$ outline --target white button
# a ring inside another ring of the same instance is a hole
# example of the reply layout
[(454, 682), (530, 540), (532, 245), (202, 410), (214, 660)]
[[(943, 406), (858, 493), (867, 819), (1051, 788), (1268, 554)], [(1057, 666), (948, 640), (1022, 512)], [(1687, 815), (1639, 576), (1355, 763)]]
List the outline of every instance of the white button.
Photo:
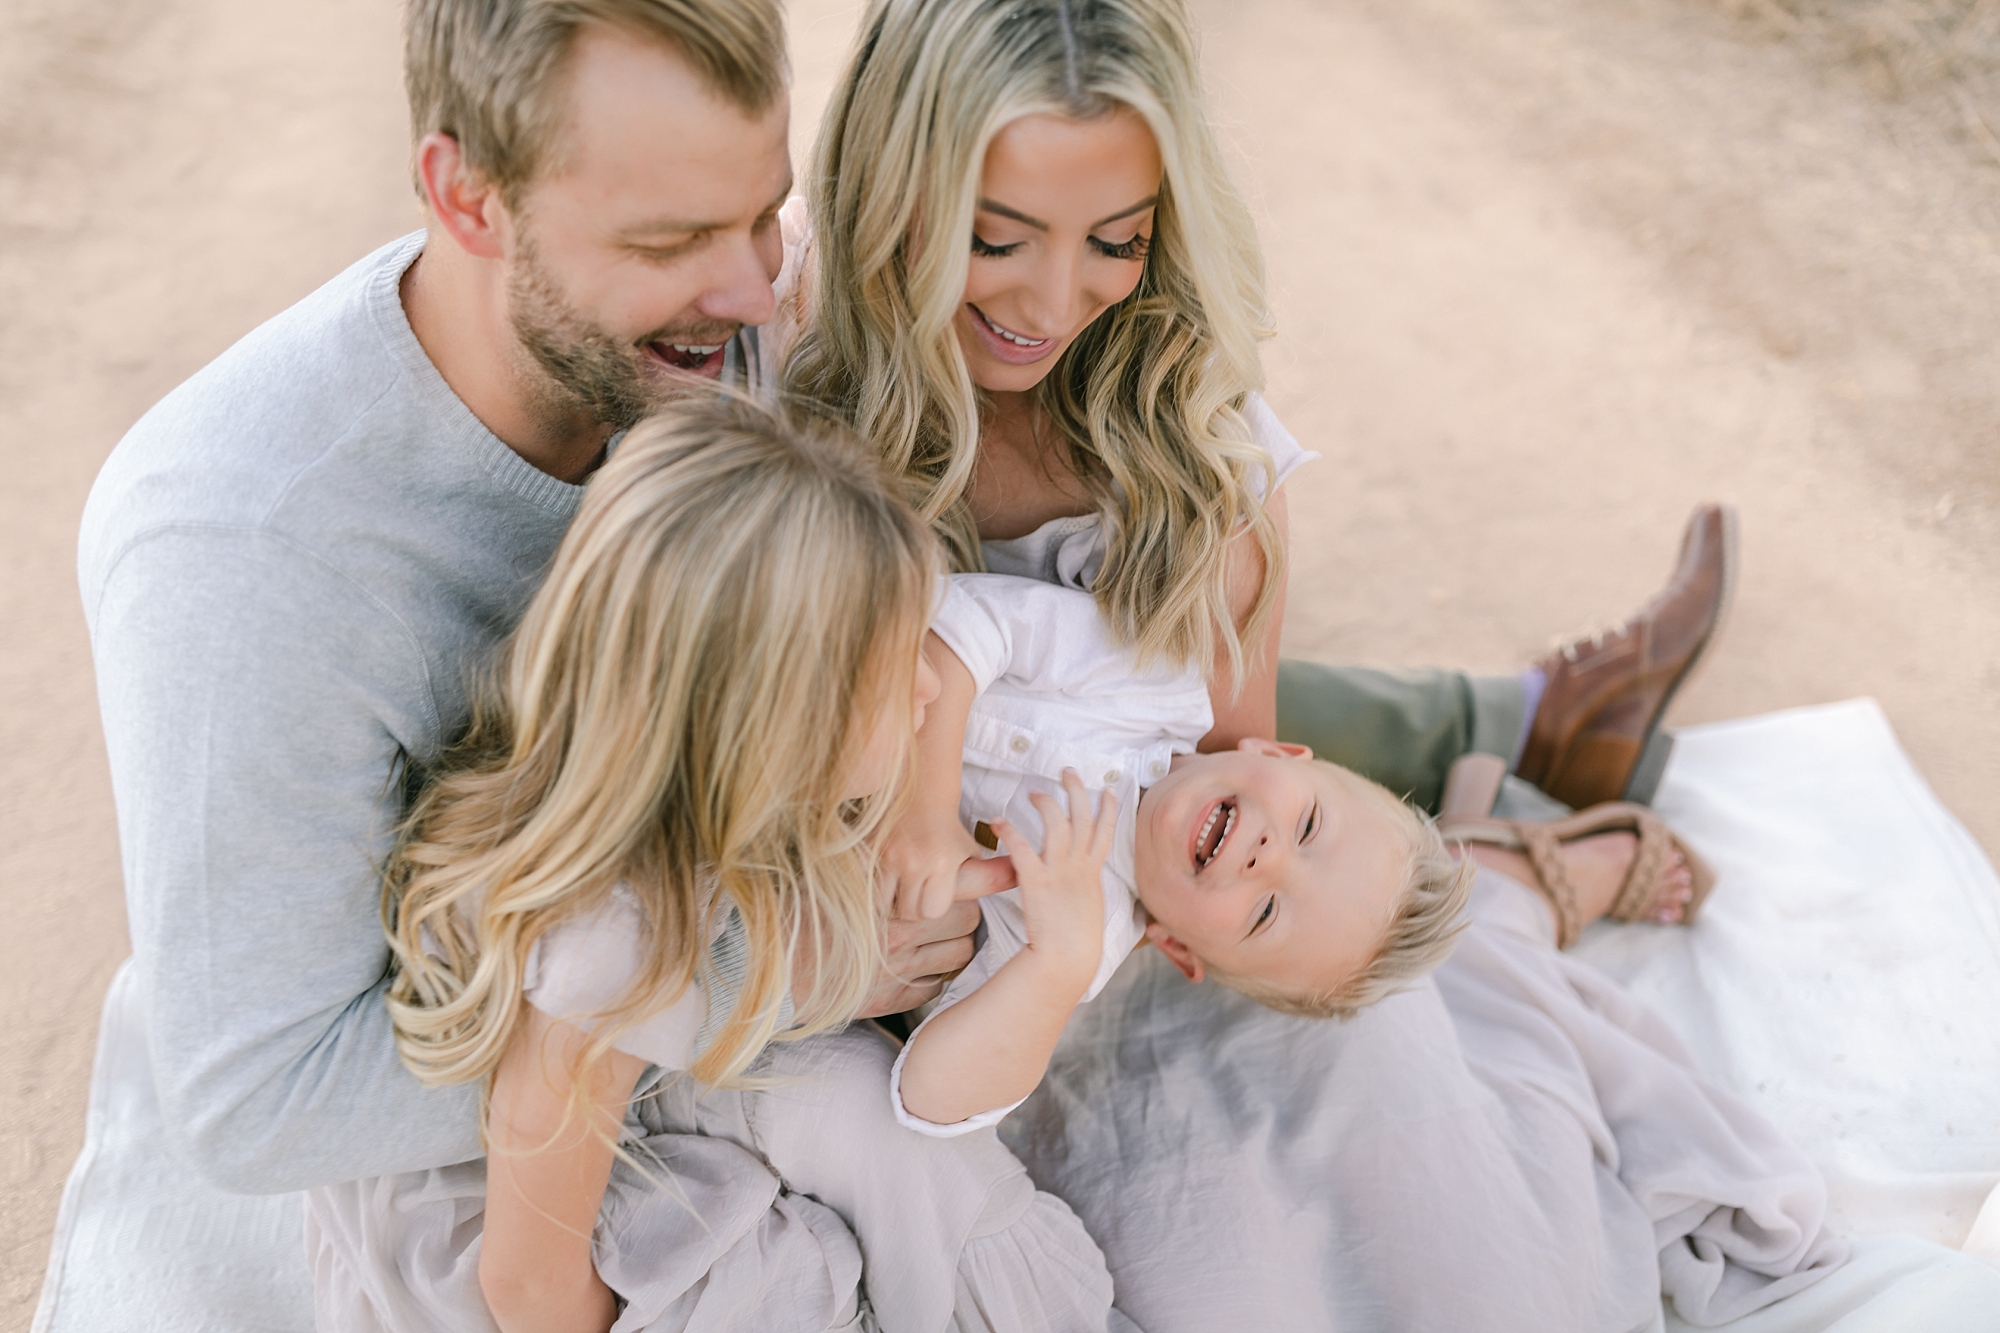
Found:
[(1011, 749), (1017, 753), (1026, 753), (1031, 747), (1031, 741), (1024, 735), (1017, 734), (1010, 742)]
[(1150, 766), (1149, 770), (1151, 777), (1157, 780), (1164, 777), (1168, 772), (1169, 766), (1166, 762), (1154, 761)]
[(1106, 772), (1103, 780), (1106, 785), (1114, 785), (1119, 782), (1122, 776), (1121, 770), (1113, 769)]

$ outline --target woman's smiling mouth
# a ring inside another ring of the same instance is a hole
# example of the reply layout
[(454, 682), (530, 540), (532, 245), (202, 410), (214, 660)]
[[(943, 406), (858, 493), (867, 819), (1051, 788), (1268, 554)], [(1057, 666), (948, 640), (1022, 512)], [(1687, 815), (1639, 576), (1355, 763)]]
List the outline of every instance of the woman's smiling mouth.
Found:
[(975, 305), (968, 302), (966, 307), (972, 314), (972, 323), (985, 349), (998, 359), (1014, 364), (1030, 364), (1050, 354), (1062, 341), (1057, 337), (1034, 339), (997, 324)]

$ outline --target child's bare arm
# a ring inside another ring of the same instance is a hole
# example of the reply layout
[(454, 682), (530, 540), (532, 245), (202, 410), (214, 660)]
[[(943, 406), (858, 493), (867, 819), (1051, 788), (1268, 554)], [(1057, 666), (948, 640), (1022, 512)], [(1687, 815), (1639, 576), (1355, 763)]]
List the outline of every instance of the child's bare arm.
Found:
[(917, 736), (914, 786), (907, 814), (884, 840), (880, 860), (883, 892), (890, 899), (892, 915), (902, 919), (942, 917), (956, 898), (1012, 887), (1011, 865), (981, 861), (982, 849), (957, 819), (965, 731), (975, 693), (975, 680), (953, 650), (935, 633), (928, 633), (923, 652), (940, 678), (941, 693), (926, 709), (924, 723)]
[(1043, 815), (1048, 838), (1039, 855), (1029, 848), (1014, 827), (1002, 821), (994, 829), (1015, 861), (1029, 943), (974, 992), (938, 1014), (915, 1035), (903, 1066), (900, 1085), (903, 1105), (913, 1116), (937, 1124), (949, 1124), (1023, 1100), (1040, 1082), (1065, 1023), (1095, 977), (1103, 949), (1104, 909), (1101, 875), (1116, 830), (1116, 798), (1106, 791), (1094, 816), (1087, 790), (1073, 770), (1062, 775), (1070, 809), (1064, 813), (1051, 798), (1038, 794), (1031, 798)]
[(605, 1333), (617, 1318), (614, 1296), (593, 1268), (591, 1239), (614, 1159), (613, 1149), (625, 1109), (645, 1062), (612, 1050), (591, 1069), (582, 1114), (568, 1119), (575, 1057), (590, 1039), (580, 1028), (549, 1017), (524, 1001), (522, 1021), (493, 1078), (489, 1123), (488, 1192), (479, 1269), (480, 1288), (502, 1333)]

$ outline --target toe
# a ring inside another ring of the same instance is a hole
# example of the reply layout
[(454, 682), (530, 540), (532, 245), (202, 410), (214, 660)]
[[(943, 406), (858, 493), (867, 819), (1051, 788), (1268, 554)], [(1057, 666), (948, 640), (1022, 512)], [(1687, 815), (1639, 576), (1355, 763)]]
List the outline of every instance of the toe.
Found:
[(1692, 884), (1684, 876), (1679, 876), (1677, 881), (1669, 886), (1663, 895), (1664, 901), (1660, 909), (1659, 918), (1664, 924), (1680, 924), (1684, 919), (1687, 906), (1691, 903), (1693, 896)]

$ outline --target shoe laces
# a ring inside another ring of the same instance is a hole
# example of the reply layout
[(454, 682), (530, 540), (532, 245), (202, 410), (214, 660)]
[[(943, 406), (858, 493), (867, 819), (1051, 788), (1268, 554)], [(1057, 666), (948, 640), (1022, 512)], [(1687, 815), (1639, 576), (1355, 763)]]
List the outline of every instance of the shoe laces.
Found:
[(1633, 619), (1628, 618), (1607, 626), (1600, 626), (1582, 634), (1556, 643), (1555, 649), (1565, 661), (1575, 664), (1585, 652), (1594, 652), (1604, 647), (1608, 641), (1624, 636), (1629, 633)]

